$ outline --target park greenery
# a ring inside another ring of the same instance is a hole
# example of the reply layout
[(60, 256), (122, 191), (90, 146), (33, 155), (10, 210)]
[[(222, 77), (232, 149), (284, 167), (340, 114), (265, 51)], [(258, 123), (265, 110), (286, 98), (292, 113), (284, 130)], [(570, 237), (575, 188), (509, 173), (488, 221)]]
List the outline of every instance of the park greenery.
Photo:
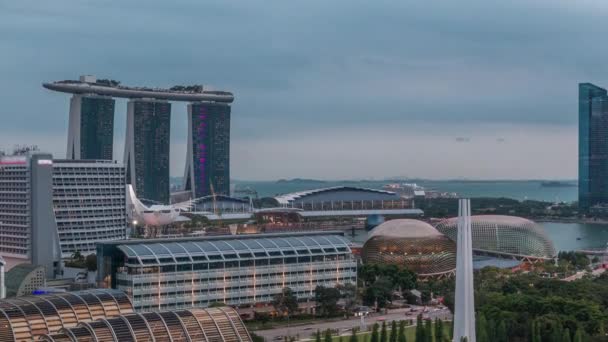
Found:
[(65, 266), (67, 267), (82, 268), (87, 270), (93, 272), (97, 270), (97, 261), (96, 254), (90, 254), (85, 257), (78, 251), (73, 253), (70, 259), (65, 261)]
[[(589, 269), (590, 260), (582, 254), (573, 252), (560, 252), (557, 264), (552, 261), (537, 264), (523, 271), (514, 271), (488, 267), (475, 272), (474, 285), (478, 342), (553, 342), (608, 341), (606, 326), (608, 322), (608, 274), (597, 277), (586, 276), (570, 282), (561, 280), (559, 276)], [(358, 271), (358, 286), (341, 286), (337, 288), (317, 287), (315, 291), (316, 309), (316, 318), (326, 318), (348, 316), (360, 304), (381, 309), (390, 307), (397, 298), (403, 303), (429, 302), (431, 298), (439, 299), (454, 312), (454, 278), (417, 281), (415, 273), (393, 265), (361, 265)], [(411, 335), (399, 333), (407, 322), (391, 322), (376, 326), (369, 332), (353, 332), (351, 337), (342, 336), (342, 341), (354, 341), (391, 342), (414, 341), (437, 342), (450, 340), (451, 322), (431, 321), (418, 317), (414, 335), (412, 326), (409, 330)], [(280, 320), (289, 315), (298, 317), (297, 299), (291, 290), (287, 288), (272, 301)], [(336, 332), (319, 332), (318, 338), (324, 341), (337, 341)], [(412, 297), (412, 289), (418, 290), (420, 296)], [(273, 318), (256, 316), (256, 320)]]

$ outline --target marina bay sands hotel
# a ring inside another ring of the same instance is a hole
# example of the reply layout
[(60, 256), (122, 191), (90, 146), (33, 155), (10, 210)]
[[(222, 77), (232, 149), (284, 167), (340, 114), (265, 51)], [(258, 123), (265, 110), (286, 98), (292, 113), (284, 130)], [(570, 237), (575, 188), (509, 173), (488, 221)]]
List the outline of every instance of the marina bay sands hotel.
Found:
[(47, 89), (72, 94), (69, 113), (69, 128), (66, 159), (84, 159), (113, 160), (115, 98), (129, 98), (127, 109), (127, 126), (124, 157), (127, 184), (132, 184), (140, 199), (166, 204), (170, 202), (169, 166), (170, 160), (170, 135), (171, 101), (188, 101), (188, 141), (184, 180), (185, 190), (191, 192), (192, 198), (204, 197), (212, 193), (229, 195), (230, 183), (229, 161), (230, 151), (230, 104), (234, 99), (233, 94), (225, 91), (208, 90), (201, 86), (177, 86), (167, 89), (140, 87), (127, 87), (114, 80), (99, 80), (92, 76), (81, 76), (79, 80), (60, 81), (42, 84)]

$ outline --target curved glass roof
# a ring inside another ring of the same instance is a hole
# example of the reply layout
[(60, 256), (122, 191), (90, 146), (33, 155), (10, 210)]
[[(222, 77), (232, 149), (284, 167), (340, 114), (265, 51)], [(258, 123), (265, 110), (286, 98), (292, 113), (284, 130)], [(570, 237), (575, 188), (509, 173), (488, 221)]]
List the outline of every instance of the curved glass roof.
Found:
[[(231, 239), (219, 240), (181, 241), (170, 241), (166, 242), (126, 244), (116, 246), (130, 259), (128, 263), (132, 263), (135, 258), (140, 264), (142, 259), (146, 260), (163, 258), (188, 257), (192, 262), (192, 258), (210, 255), (220, 255), (222, 259), (233, 258), (235, 254), (242, 259), (256, 258), (254, 252), (269, 251), (277, 251), (282, 252), (306, 249), (311, 250), (319, 250), (319, 254), (336, 253), (336, 251), (350, 253), (349, 242), (343, 237), (336, 235), (328, 235), (320, 236), (311, 235), (307, 236), (264, 237), (256, 238)], [(288, 252), (289, 256), (295, 253)], [(280, 254), (287, 255), (285, 252)]]
[(84, 291), (56, 293), (52, 294), (35, 296), (27, 296), (0, 300), (0, 337), (0, 341), (32, 341), (36, 335), (58, 332), (62, 328), (75, 326), (79, 323), (106, 317), (112, 317), (133, 312), (133, 307), (127, 295), (122, 291), (107, 289), (95, 289)]
[(103, 319), (91, 322), (83, 322), (74, 327), (65, 327), (55, 333), (42, 335), (39, 340), (60, 342), (69, 341), (172, 341), (209, 341), (248, 342), (252, 341), (251, 337), (237, 312), (233, 308), (227, 307), (214, 308), (142, 313), (132, 313), (111, 318)]

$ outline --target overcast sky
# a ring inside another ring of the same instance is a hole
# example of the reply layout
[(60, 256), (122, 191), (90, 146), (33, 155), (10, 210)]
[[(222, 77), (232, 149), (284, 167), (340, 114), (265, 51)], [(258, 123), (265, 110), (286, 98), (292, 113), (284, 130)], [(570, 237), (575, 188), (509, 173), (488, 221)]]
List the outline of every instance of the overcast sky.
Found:
[[(233, 92), (231, 162), (233, 179), (270, 179), (298, 177), (332, 179), (405, 176), (431, 178), (511, 179), (532, 178), (577, 178), (577, 83), (587, 81), (608, 87), (608, 2), (604, 0), (414, 1), (249, 0), (245, 1), (212, 0), (168, 1), (0, 0), (0, 147), (10, 148), (16, 144), (35, 144), (61, 158), (66, 152), (69, 96), (41, 88), (42, 81), (76, 79), (81, 73), (116, 79), (127, 85), (169, 86), (177, 84), (204, 84)], [(184, 104), (173, 105), (171, 174), (183, 175), (187, 129)], [(117, 101), (115, 124), (115, 158), (123, 159), (126, 101)]]

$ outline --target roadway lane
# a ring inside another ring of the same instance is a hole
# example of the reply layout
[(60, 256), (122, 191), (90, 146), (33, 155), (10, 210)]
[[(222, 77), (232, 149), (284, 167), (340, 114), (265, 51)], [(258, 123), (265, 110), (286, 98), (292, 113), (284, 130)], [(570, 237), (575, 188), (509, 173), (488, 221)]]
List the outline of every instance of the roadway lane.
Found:
[[(331, 321), (327, 322), (321, 321), (298, 325), (293, 325), (289, 327), (282, 327), (273, 329), (253, 331), (259, 336), (264, 337), (266, 341), (282, 340), (284, 336), (289, 336), (298, 337), (300, 340), (309, 339), (317, 330), (324, 331), (328, 329), (339, 329), (340, 334), (349, 335), (351, 330), (356, 327), (361, 327), (361, 319), (357, 317), (346, 320)], [(413, 307), (418, 310), (413, 313), (408, 312), (411, 309), (401, 309), (389, 310), (388, 314), (383, 314), (375, 313), (364, 318), (364, 325), (370, 329), (377, 321), (380, 325), (383, 320), (388, 322), (412, 319), (415, 322), (417, 315), (423, 311), (425, 307)], [(422, 317), (432, 319), (439, 318), (443, 320), (451, 320), (452, 316), (447, 308), (442, 308), (435, 311), (433, 307), (429, 307)]]

